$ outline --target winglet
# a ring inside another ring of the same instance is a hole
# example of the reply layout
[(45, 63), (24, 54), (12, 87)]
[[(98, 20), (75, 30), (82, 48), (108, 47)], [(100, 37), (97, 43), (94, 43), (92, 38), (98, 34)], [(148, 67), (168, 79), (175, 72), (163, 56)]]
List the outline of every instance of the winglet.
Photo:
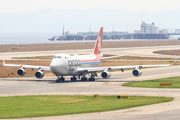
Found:
[(5, 63), (4, 59), (2, 64), (4, 65)]

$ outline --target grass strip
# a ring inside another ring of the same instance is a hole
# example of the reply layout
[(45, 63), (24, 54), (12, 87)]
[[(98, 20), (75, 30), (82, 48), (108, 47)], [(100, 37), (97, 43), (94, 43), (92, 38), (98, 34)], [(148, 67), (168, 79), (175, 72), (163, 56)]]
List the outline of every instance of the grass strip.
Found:
[[(125, 83), (121, 86), (133, 87), (137, 87), (148, 88), (180, 88), (180, 77), (173, 77), (169, 78), (158, 79), (152, 80), (143, 81), (131, 82)], [(172, 83), (172, 86), (160, 86), (160, 83)]]
[(56, 95), (44, 95), (40, 96), (20, 96), (4, 97), (0, 97), (0, 118), (2, 119), (15, 118), (25, 118), (34, 117), (55, 116), (60, 115), (77, 114), (84, 113), (99, 112), (112, 110), (116, 110), (141, 106), (166, 102), (172, 101), (174, 98), (170, 97), (156, 97), (136, 96), (129, 96), (128, 99), (117, 99), (117, 96), (101, 96), (97, 99), (93, 99), (93, 97), (91, 96), (76, 96), (60, 95), (54, 96)]

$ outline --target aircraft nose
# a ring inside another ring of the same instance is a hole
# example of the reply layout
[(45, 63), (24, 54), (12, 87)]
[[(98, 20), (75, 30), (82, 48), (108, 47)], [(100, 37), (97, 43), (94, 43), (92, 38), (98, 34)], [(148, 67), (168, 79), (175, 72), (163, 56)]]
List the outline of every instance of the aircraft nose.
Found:
[(52, 64), (54, 65), (50, 65), (50, 69), (53, 74), (58, 75), (59, 75), (60, 69), (59, 71), (59, 66)]
[(56, 66), (54, 65), (50, 65), (50, 69), (52, 72), (57, 70)]
[(53, 59), (50, 65), (50, 68), (51, 72), (57, 76), (61, 76), (67, 74), (66, 63), (66, 61), (64, 61), (61, 59)]
[(56, 74), (58, 70), (58, 65), (56, 60), (52, 60), (51, 64), (50, 65), (50, 69), (52, 73)]

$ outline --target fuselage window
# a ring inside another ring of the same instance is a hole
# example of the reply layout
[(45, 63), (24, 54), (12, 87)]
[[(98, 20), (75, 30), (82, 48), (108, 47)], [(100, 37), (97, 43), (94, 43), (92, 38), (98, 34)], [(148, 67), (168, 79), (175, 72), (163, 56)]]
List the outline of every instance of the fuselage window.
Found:
[(61, 58), (61, 56), (56, 56), (53, 58)]
[(79, 60), (68, 60), (68, 65), (71, 66), (77, 66), (81, 65), (81, 61)]

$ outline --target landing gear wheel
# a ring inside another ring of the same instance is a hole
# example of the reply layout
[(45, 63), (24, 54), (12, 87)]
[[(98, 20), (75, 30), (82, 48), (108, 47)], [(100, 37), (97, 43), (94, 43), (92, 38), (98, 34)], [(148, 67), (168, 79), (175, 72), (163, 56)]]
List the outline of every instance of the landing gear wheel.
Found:
[(89, 78), (89, 81), (95, 81), (95, 78)]
[(71, 81), (76, 81), (77, 80), (76, 77), (71, 77)]
[(56, 83), (59, 83), (59, 79), (56, 79)]
[(81, 81), (87, 81), (87, 77), (83, 77), (82, 79), (81, 77)]
[(60, 78), (60, 82), (64, 82), (65, 80), (65, 78)]
[(65, 81), (65, 78), (61, 77), (62, 78), (57, 78), (56, 81), (56, 83), (60, 83)]

